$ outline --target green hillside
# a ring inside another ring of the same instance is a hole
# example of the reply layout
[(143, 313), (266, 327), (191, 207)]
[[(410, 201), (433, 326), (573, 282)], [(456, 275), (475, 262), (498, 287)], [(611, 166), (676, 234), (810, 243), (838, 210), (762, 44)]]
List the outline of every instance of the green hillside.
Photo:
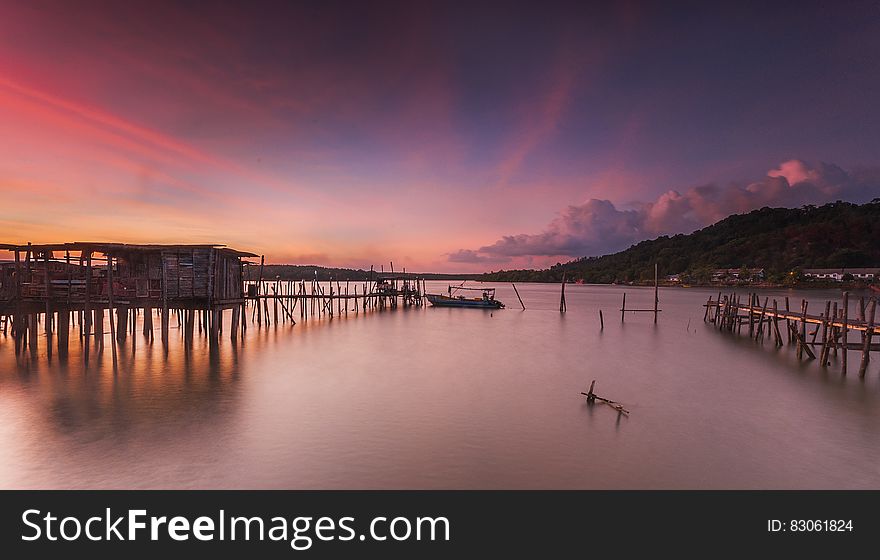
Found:
[(769, 281), (781, 282), (790, 277), (790, 272), (805, 268), (880, 267), (880, 198), (861, 206), (841, 201), (819, 207), (809, 206), (795, 209), (766, 208), (739, 215), (733, 215), (710, 226), (687, 235), (664, 236), (637, 244), (624, 251), (599, 257), (585, 257), (543, 270), (518, 270), (490, 272), (480, 278), (486, 281), (561, 281), (563, 273), (572, 281), (581, 279), (589, 283), (627, 282), (645, 280), (652, 276), (654, 263), (658, 262), (661, 276), (684, 273), (684, 280), (700, 283), (708, 281), (711, 271), (716, 268), (760, 267), (765, 269)]

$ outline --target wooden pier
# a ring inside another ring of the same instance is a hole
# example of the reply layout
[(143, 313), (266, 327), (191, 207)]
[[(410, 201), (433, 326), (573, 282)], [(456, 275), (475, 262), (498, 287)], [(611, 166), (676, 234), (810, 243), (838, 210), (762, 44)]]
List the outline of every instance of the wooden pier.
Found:
[(91, 349), (104, 350), (105, 326), (108, 322), (114, 366), (118, 346), (129, 342), (134, 350), (138, 318), (142, 318), (143, 336), (151, 343), (154, 338), (154, 317), (159, 326), (161, 343), (167, 352), (173, 320), (186, 349), (192, 346), (196, 330), (207, 335), (211, 348), (216, 347), (224, 328), (224, 311), (230, 311), (229, 337), (234, 341), (246, 335), (249, 311), (254, 325), (295, 324), (297, 314), (300, 320), (371, 310), (424, 305), (424, 280), (413, 275), (372, 273), (366, 281), (268, 280), (263, 278), (264, 258), (257, 262), (248, 261), (259, 256), (218, 245), (144, 245), (78, 242), (57, 244), (0, 245), (0, 250), (8, 250), (15, 258), (0, 261), (0, 340), (12, 336), (16, 354), (38, 355), (39, 329), (45, 332), (47, 355), (51, 358), (54, 345), (60, 357), (67, 357), (71, 328), (77, 326), (86, 363)]
[[(876, 331), (876, 297), (860, 297), (855, 304), (856, 317), (850, 314), (850, 299), (848, 291), (844, 293), (841, 301), (825, 301), (824, 312), (817, 314), (809, 314), (809, 301), (803, 299), (798, 310), (792, 310), (788, 296), (781, 300), (765, 296), (762, 303), (757, 294), (738, 295), (734, 293), (723, 296), (720, 292), (715, 299), (710, 296), (705, 306), (704, 321), (713, 324), (720, 330), (739, 333), (747, 326), (749, 336), (758, 341), (772, 339), (777, 347), (786, 344), (795, 345), (798, 359), (818, 360), (820, 367), (829, 367), (831, 355), (840, 355), (841, 372), (846, 375), (848, 366), (848, 352), (854, 351), (860, 354), (859, 376), (864, 378), (872, 351), (880, 351), (880, 345), (872, 342)], [(852, 341), (851, 336), (857, 336), (858, 340)]]

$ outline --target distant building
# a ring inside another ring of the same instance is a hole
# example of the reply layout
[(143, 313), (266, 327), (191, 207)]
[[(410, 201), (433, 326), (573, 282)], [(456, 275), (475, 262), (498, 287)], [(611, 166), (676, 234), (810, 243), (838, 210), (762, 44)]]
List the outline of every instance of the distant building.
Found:
[(734, 281), (743, 282), (764, 280), (765, 273), (763, 268), (730, 268), (726, 269), (717, 269), (712, 272), (712, 281), (717, 282)]
[(880, 268), (841, 268), (839, 269), (804, 269), (803, 274), (804, 278), (829, 280), (838, 281), (842, 281), (845, 275), (850, 274), (855, 280), (873, 280), (880, 277)]

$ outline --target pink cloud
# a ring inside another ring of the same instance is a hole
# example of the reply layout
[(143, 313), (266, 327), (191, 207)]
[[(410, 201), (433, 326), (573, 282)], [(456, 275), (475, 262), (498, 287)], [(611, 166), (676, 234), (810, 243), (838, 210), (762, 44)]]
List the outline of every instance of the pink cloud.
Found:
[(864, 169), (848, 173), (836, 165), (823, 163), (813, 166), (799, 160), (791, 160), (770, 171), (764, 179), (744, 185), (732, 184), (722, 187), (712, 184), (689, 188), (684, 191), (670, 190), (651, 202), (636, 204), (636, 209), (619, 209), (609, 200), (591, 199), (582, 204), (569, 206), (540, 233), (509, 235), (476, 250), (462, 249), (448, 255), (451, 262), (497, 262), (497, 258), (546, 258), (593, 256), (618, 251), (642, 240), (669, 234), (688, 233), (716, 222), (732, 214), (743, 213), (766, 206), (796, 207), (808, 204), (821, 204), (838, 200), (865, 201), (880, 196), (880, 170)]

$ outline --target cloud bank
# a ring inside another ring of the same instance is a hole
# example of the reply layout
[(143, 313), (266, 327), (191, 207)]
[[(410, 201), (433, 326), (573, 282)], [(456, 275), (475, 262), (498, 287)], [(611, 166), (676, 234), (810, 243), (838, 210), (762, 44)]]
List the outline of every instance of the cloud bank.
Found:
[(689, 188), (683, 191), (669, 190), (652, 202), (634, 204), (632, 209), (619, 209), (609, 200), (591, 199), (582, 204), (569, 206), (540, 233), (509, 235), (478, 249), (462, 249), (448, 255), (449, 261), (463, 263), (502, 263), (538, 257), (576, 257), (600, 255), (622, 250), (637, 242), (663, 235), (691, 232), (714, 223), (732, 214), (747, 212), (764, 207), (797, 207), (809, 204), (817, 205), (839, 200), (866, 202), (880, 196), (880, 168), (868, 168), (848, 172), (836, 165), (824, 163), (812, 166), (801, 160), (789, 160), (768, 172), (764, 179), (748, 184), (731, 183), (725, 186), (710, 184)]

